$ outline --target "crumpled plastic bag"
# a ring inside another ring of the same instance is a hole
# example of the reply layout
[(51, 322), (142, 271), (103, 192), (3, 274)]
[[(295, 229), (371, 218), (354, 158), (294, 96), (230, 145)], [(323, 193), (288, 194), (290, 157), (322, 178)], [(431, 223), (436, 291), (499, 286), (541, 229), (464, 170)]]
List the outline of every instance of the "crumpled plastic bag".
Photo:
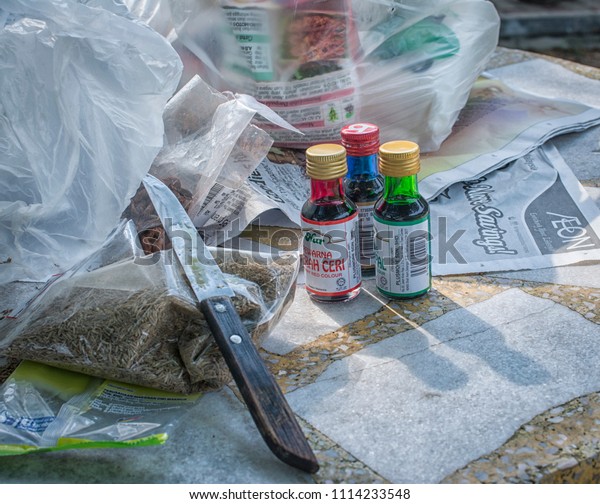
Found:
[[(165, 128), (165, 144), (153, 162), (150, 173), (168, 185), (177, 196), (197, 228), (201, 228), (207, 245), (214, 245), (222, 243), (241, 232), (234, 224), (243, 202), (234, 198), (219, 198), (219, 194), (225, 191), (239, 188), (265, 157), (273, 143), (271, 136), (255, 124), (259, 115), (271, 125), (275, 124), (283, 128), (292, 128), (267, 107), (257, 102), (251, 96), (216, 91), (199, 77), (195, 76), (180, 89), (166, 105), (163, 117)], [(140, 233), (152, 232), (161, 225), (142, 186), (124, 213), (124, 217), (134, 219)]]
[(202, 226), (197, 218), (212, 187), (216, 183), (232, 188), (239, 187), (267, 154), (273, 142), (270, 136), (251, 122), (257, 113), (241, 100), (229, 94), (220, 93), (195, 76), (167, 104), (164, 113), (166, 143), (153, 163), (150, 173), (162, 180), (173, 177), (179, 180), (181, 188), (192, 195), (186, 209), (197, 226)]
[(84, 2), (73, 0), (3, 0), (0, 6), (0, 284), (16, 280), (43, 281), (53, 274), (65, 271), (97, 249), (118, 223), (120, 217), (163, 144), (162, 108), (178, 86), (182, 67), (179, 57), (165, 39), (129, 14), (124, 5), (108, 0), (91, 0)]
[(181, 419), (194, 405), (200, 394), (181, 395), (93, 377), (33, 362), (23, 361), (0, 387), (0, 456), (21, 455), (36, 452), (90, 448), (118, 448), (151, 446), (164, 444)]
[(173, 28), (170, 9), (168, 1), (164, 0), (122, 0), (129, 10), (132, 15), (143, 21), (163, 36), (167, 37)]
[(422, 151), (436, 150), (449, 134), (461, 108), (465, 105), (470, 90), (497, 45), (500, 19), (492, 3), (485, 0), (278, 0), (169, 0), (173, 29), (169, 37), (184, 61), (184, 75), (190, 74), (188, 66), (206, 81), (219, 89), (251, 94), (305, 134), (301, 136), (291, 131), (277, 129), (269, 130), (277, 146), (303, 148), (322, 141), (339, 141), (341, 127), (354, 122), (372, 122), (380, 127), (382, 141), (405, 139), (419, 142)]
[[(417, 142), (423, 152), (435, 151), (450, 134), (461, 110), (466, 103), (472, 86), (485, 67), (497, 44), (500, 20), (493, 4), (483, 0), (408, 0), (401, 2), (353, 1), (354, 9), (360, 4), (361, 12), (354, 11), (362, 49), (365, 55), (358, 63), (359, 83), (360, 118), (380, 125), (382, 142), (406, 138)], [(367, 14), (363, 11), (369, 4), (376, 9)]]

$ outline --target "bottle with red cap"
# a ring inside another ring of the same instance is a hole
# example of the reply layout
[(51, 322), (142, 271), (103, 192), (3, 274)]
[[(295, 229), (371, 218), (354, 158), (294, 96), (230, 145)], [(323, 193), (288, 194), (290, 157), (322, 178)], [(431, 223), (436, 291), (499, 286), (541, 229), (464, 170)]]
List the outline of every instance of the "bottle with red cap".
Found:
[(374, 275), (375, 271), (375, 257), (373, 228), (374, 224), (373, 217), (374, 204), (382, 194), (384, 186), (382, 177), (378, 173), (379, 130), (377, 126), (369, 123), (356, 123), (344, 127), (341, 131), (342, 145), (346, 148), (347, 154), (348, 173), (344, 181), (344, 186), (347, 197), (357, 205), (359, 216), (360, 260), (363, 276)]

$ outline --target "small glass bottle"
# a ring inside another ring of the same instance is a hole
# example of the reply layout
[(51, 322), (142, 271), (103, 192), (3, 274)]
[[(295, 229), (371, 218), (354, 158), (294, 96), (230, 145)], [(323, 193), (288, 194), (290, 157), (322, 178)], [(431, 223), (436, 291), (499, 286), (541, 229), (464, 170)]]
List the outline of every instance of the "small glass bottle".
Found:
[(346, 151), (343, 146), (335, 144), (320, 144), (308, 148), (306, 152), (306, 171), (311, 180), (311, 195), (303, 206), (301, 213), (303, 236), (303, 257), (306, 288), (312, 300), (324, 302), (348, 301), (356, 297), (360, 292), (361, 276), (359, 257), (359, 244), (358, 213), (356, 207), (345, 195), (342, 180), (347, 172)]
[(341, 142), (347, 152), (348, 173), (344, 181), (344, 186), (347, 196), (357, 205), (359, 214), (360, 258), (361, 267), (363, 276), (371, 276), (375, 274), (375, 257), (373, 236), (373, 211), (374, 205), (381, 195), (383, 190), (383, 181), (378, 172), (379, 128), (375, 125), (368, 123), (356, 123), (344, 127), (341, 131)]
[(429, 205), (426, 200), (418, 193), (417, 174), (420, 168), (420, 153), (418, 144), (408, 141), (393, 141), (381, 145), (379, 153), (379, 171), (384, 177), (384, 193), (375, 205), (374, 215), (376, 266), (376, 284), (379, 291), (388, 298), (409, 298), (423, 295), (431, 289)]

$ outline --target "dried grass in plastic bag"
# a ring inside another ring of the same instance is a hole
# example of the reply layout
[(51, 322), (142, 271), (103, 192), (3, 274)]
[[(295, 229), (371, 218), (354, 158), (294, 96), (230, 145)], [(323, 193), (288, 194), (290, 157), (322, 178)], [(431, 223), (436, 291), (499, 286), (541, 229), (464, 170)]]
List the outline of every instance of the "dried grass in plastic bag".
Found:
[[(148, 256), (128, 258), (87, 272), (83, 267), (72, 276), (55, 282), (44, 295), (16, 320), (2, 346), (2, 354), (12, 358), (25, 359), (91, 375), (163, 390), (187, 394), (220, 387), (230, 380), (229, 373), (194, 297), (169, 250)], [(293, 297), (299, 257), (290, 254), (276, 258), (254, 257), (242, 253), (221, 249), (214, 252), (235, 294), (233, 304), (256, 343), (287, 307)]]

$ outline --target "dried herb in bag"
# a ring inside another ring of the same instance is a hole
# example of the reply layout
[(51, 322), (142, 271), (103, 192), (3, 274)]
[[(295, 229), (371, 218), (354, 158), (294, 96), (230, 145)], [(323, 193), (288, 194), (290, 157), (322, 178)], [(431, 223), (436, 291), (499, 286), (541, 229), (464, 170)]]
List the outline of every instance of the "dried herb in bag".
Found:
[[(230, 380), (230, 375), (201, 312), (196, 307), (195, 300), (179, 269), (166, 251), (148, 257), (122, 260), (91, 272), (83, 272), (55, 283), (42, 298), (17, 320), (9, 335), (8, 344), (2, 351), (3, 355), (47, 364), (104, 378), (185, 394), (219, 388)], [(228, 259), (220, 257), (221, 266), (236, 295), (232, 302), (256, 342), (286, 307), (297, 273), (297, 257), (259, 263), (247, 257), (238, 256), (238, 262), (231, 260), (231, 254)]]

